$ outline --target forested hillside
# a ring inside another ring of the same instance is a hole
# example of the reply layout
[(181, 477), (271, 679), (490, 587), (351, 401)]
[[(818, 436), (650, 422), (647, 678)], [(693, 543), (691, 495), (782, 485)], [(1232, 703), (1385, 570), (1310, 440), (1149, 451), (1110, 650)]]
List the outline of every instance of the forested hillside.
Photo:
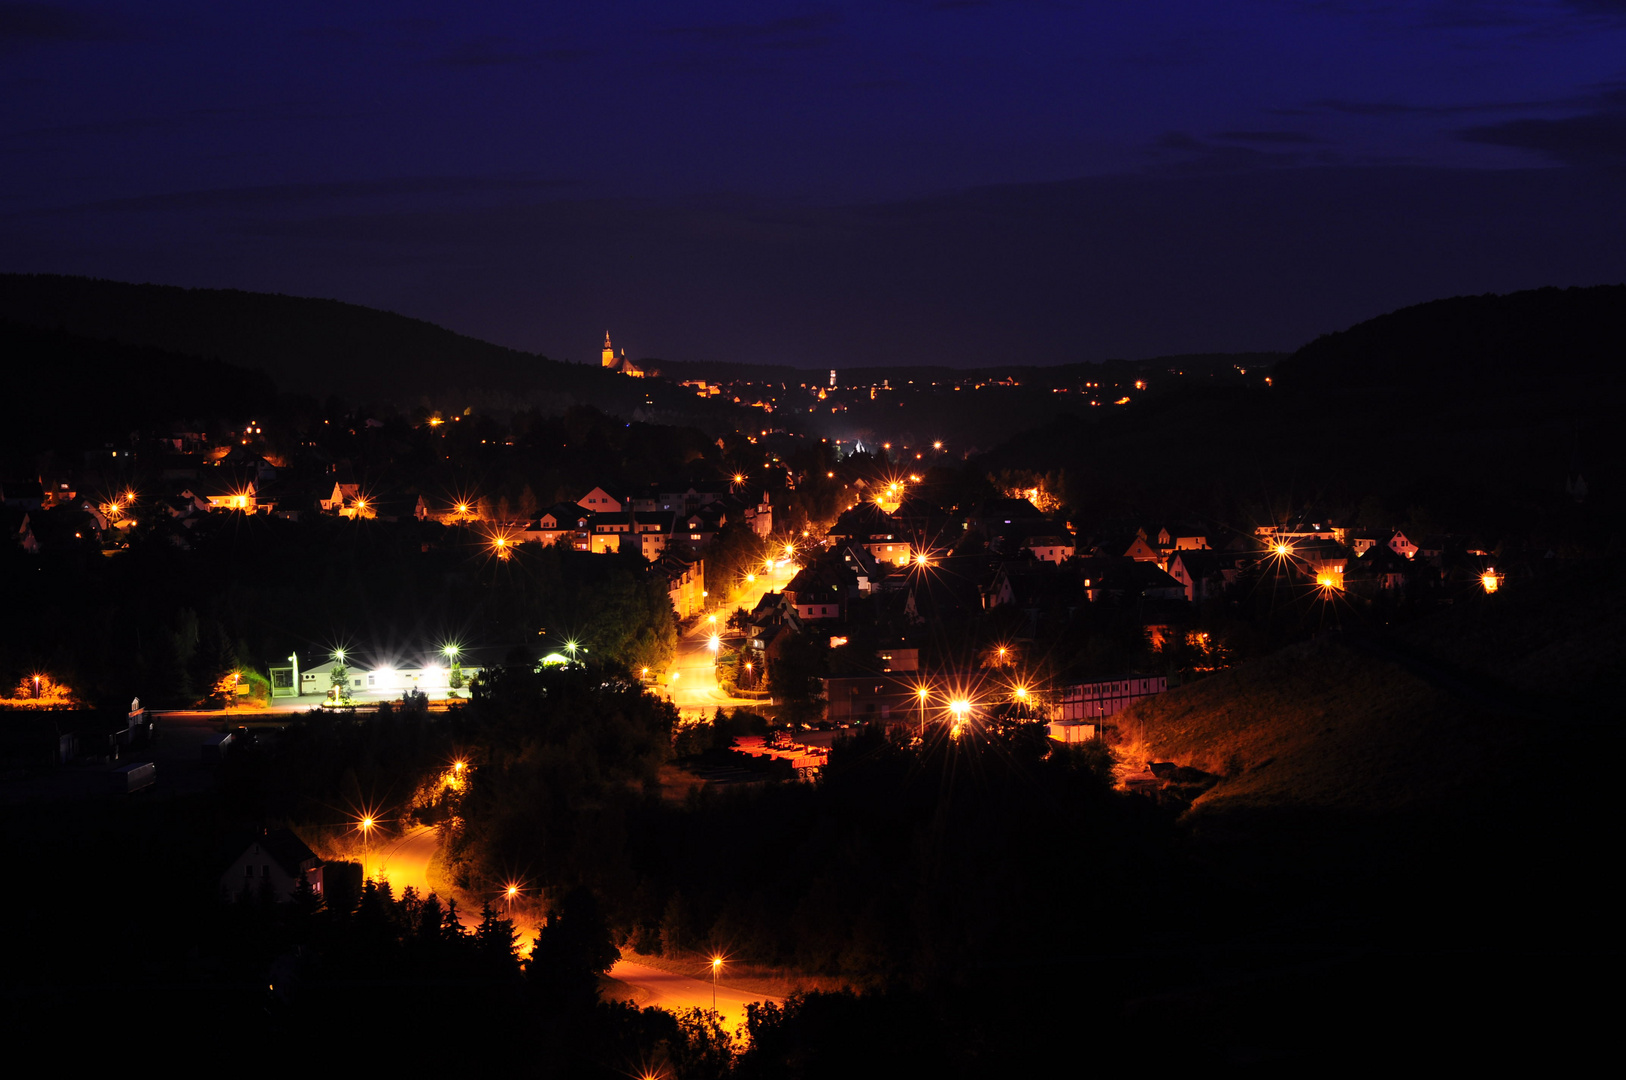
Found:
[(439, 407), (538, 407), (557, 413), (574, 404), (589, 404), (620, 415), (668, 413), (689, 418), (715, 414), (724, 406), (704, 402), (678, 387), (619, 376), (589, 365), (564, 363), (467, 337), (421, 320), (339, 301), (220, 289), (195, 289), (51, 275), (0, 274), (0, 319), (205, 358), (265, 371), (287, 392), (409, 407), (427, 401)]

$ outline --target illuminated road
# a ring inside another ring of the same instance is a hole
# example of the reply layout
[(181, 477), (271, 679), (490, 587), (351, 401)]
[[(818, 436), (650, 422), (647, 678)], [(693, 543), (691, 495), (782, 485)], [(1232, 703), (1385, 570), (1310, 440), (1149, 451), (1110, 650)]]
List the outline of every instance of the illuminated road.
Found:
[[(429, 869), (441, 841), (437, 827), (418, 827), (393, 840), (380, 842), (367, 858), (367, 874), (386, 879), (397, 897), (407, 887), (413, 887), (421, 897), (435, 891), (430, 882)], [(629, 961), (618, 961), (609, 976), (646, 993), (639, 995), (639, 1005), (660, 1007), (669, 1011), (693, 1007), (708, 1009), (712, 1008), (712, 985), (709, 980), (676, 974)], [(716, 1005), (730, 1030), (744, 1021), (746, 1003), (779, 999), (729, 988), (725, 976), (716, 993)], [(537, 934), (537, 927), (516, 919), (522, 953), (529, 950)], [(477, 905), (460, 909), (460, 920), (470, 931), (477, 927), (481, 918)]]
[[(622, 959), (610, 970), (610, 977), (648, 992), (637, 1003), (644, 1007), (658, 1007), (671, 1012), (691, 1008), (710, 1010), (713, 1006), (713, 988), (710, 980), (681, 975)], [(747, 1003), (766, 1001), (780, 1002), (784, 999), (737, 990), (726, 985), (726, 972), (716, 989), (715, 1003), (726, 1027), (731, 1031), (745, 1021)]]
[[(761, 700), (729, 697), (718, 687), (715, 676), (714, 656), (708, 644), (713, 633), (725, 633), (726, 620), (735, 608), (753, 609), (768, 591), (782, 589), (801, 567), (788, 563), (777, 567), (770, 573), (759, 574), (756, 581), (737, 592), (730, 604), (718, 610), (716, 624), (702, 618), (695, 628), (680, 636), (677, 658), (673, 668), (675, 681), (669, 676), (665, 689), (685, 719), (696, 719), (708, 716), (719, 706), (732, 707), (760, 705)], [(737, 633), (732, 643), (738, 645)]]

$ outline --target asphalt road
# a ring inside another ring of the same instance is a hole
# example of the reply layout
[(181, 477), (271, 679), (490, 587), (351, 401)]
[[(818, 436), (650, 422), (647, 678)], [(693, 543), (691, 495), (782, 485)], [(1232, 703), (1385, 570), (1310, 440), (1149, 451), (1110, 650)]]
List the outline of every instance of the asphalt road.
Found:
[(695, 627), (680, 637), (673, 672), (661, 689), (672, 699), (684, 719), (708, 718), (718, 707), (748, 707), (763, 704), (759, 699), (730, 697), (719, 688), (715, 676), (715, 655), (709, 646), (712, 633), (722, 634), (728, 647), (738, 646), (739, 638), (737, 633), (730, 638), (725, 626), (728, 616), (737, 606), (751, 611), (768, 591), (782, 589), (801, 567), (793, 563), (787, 563), (757, 577), (756, 582), (735, 594), (730, 603), (717, 611), (715, 624), (702, 617)]
[[(430, 884), (429, 868), (439, 845), (439, 829), (434, 827), (420, 827), (392, 840), (382, 841), (367, 855), (368, 874), (386, 879), (397, 896), (410, 885), (422, 896), (434, 891)], [(711, 1009), (713, 1005), (713, 987), (710, 979), (674, 973), (623, 959), (610, 970), (610, 977), (644, 992), (637, 995), (639, 1005), (659, 1007), (671, 1011), (689, 1008)], [(744, 1022), (747, 1003), (779, 999), (728, 987), (725, 971), (716, 990), (716, 1007), (731, 1030)], [(520, 931), (522, 951), (528, 951), (537, 936), (537, 926), (516, 918), (516, 927)], [(480, 911), (472, 906), (460, 911), (460, 921), (471, 930), (479, 924)]]

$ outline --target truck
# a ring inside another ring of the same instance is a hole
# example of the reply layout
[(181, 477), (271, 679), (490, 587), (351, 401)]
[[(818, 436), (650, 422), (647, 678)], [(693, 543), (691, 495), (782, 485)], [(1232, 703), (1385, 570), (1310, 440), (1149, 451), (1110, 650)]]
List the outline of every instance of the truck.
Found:
[(127, 794), (136, 792), (154, 784), (156, 779), (156, 765), (151, 762), (134, 762), (109, 770), (106, 774), (108, 791), (112, 794)]
[(206, 763), (218, 762), (223, 760), (228, 748), (234, 740), (234, 733), (228, 732), (210, 736), (201, 746), (201, 760)]

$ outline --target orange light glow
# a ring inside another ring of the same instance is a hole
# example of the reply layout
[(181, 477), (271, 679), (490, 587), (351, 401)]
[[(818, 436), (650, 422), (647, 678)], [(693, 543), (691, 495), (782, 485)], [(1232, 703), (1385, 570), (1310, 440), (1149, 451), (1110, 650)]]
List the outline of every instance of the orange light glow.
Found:
[(1273, 546), (1272, 551), (1276, 556), (1285, 558), (1291, 554), (1293, 549), (1289, 544), (1279, 542)]
[(1498, 576), (1492, 568), (1482, 575), (1480, 580), (1482, 587), (1487, 594), (1494, 594), (1499, 588), (1500, 582)]
[(733, 477), (733, 482), (736, 484), (742, 483), (745, 478), (743, 474), (736, 473)]

